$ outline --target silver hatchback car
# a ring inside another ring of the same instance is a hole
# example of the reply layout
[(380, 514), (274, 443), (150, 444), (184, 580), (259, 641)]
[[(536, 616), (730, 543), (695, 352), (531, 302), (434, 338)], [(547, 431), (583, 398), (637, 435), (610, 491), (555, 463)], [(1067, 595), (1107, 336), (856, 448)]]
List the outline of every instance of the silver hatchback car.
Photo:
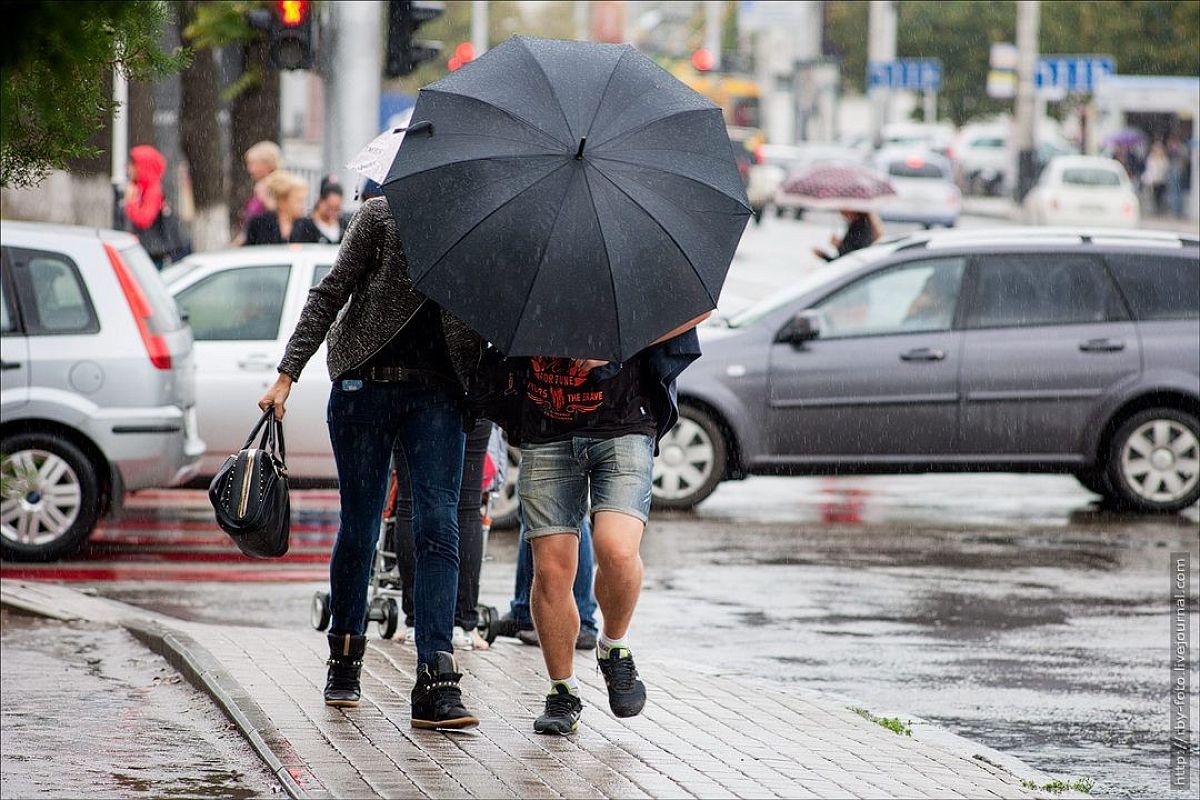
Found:
[(1200, 240), (1168, 233), (1039, 229), (921, 234), (890, 241), (836, 260), (793, 288), (719, 325), (702, 329), (705, 355), (678, 380), (681, 420), (663, 441), (653, 480), (656, 507), (691, 508), (710, 494), (721, 480), (755, 474), (821, 474), (978, 471), (1073, 473), (1085, 487), (1124, 507), (1146, 511), (1176, 511), (1198, 501), (1200, 490)]
[(0, 376), (0, 546), (5, 560), (47, 560), (66, 556), (85, 541), (103, 515), (121, 502), (124, 491), (181, 484), (192, 476), (205, 447), (197, 434), (194, 409), (195, 381), (191, 334), (146, 253), (131, 234), (113, 231), (6, 221), (0, 235)]

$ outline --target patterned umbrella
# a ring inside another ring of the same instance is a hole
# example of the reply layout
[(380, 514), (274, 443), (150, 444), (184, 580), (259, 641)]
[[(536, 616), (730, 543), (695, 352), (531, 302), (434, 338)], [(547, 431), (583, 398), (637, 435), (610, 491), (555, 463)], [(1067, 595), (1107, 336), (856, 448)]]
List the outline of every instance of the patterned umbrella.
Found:
[(783, 186), (784, 193), (795, 197), (804, 208), (861, 211), (873, 211), (879, 199), (896, 195), (894, 187), (886, 177), (865, 167), (853, 164), (819, 164), (788, 179)]

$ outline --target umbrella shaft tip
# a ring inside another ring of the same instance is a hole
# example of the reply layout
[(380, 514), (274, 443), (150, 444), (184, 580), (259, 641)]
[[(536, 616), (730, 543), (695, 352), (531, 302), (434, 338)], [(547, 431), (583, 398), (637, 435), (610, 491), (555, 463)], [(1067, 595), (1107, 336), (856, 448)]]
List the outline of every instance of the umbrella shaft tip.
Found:
[(587, 137), (584, 137), (580, 140), (578, 149), (575, 155), (575, 160), (582, 160)]

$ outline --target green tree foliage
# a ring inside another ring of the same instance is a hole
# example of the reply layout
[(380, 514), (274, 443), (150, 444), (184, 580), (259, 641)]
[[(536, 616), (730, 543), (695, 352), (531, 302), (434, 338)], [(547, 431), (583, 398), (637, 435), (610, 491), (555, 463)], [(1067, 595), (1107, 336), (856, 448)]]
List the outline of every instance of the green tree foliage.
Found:
[(87, 143), (115, 107), (105, 87), (115, 65), (133, 80), (151, 80), (178, 69), (188, 62), (186, 52), (165, 53), (159, 46), (160, 34), (170, 20), (165, 2), (123, 2), (99, 0), (84, 2), (58, 2), (50, 1), (5, 4), (5, 22), (0, 32), (0, 186), (27, 186), (37, 184), (50, 170), (64, 168), (69, 159), (95, 156), (98, 151)]
[[(1165, 0), (1108, 0), (1104, 2), (1057, 0), (1041, 3), (1040, 49), (1044, 53), (1113, 55), (1120, 74), (1200, 76), (1200, 2)], [(1011, 102), (989, 99), (985, 92), (990, 44), (1015, 41), (1015, 4), (1009, 0), (946, 1), (942, 0), (904, 0), (898, 4), (898, 57), (937, 57), (943, 62), (943, 85), (938, 97), (942, 114), (957, 124), (1011, 108)], [(832, 0), (826, 4), (826, 42), (830, 52), (842, 58), (845, 88), (860, 91), (864, 90), (869, 3), (846, 0)]]

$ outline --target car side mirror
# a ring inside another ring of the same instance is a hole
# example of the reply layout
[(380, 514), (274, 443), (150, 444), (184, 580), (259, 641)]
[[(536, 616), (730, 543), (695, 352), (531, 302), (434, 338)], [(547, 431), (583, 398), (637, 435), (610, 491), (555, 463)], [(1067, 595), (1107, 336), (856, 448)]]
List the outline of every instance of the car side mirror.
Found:
[(801, 346), (806, 342), (819, 338), (820, 334), (821, 322), (819, 313), (812, 311), (799, 311), (780, 334), (780, 341), (785, 341), (795, 346)]

